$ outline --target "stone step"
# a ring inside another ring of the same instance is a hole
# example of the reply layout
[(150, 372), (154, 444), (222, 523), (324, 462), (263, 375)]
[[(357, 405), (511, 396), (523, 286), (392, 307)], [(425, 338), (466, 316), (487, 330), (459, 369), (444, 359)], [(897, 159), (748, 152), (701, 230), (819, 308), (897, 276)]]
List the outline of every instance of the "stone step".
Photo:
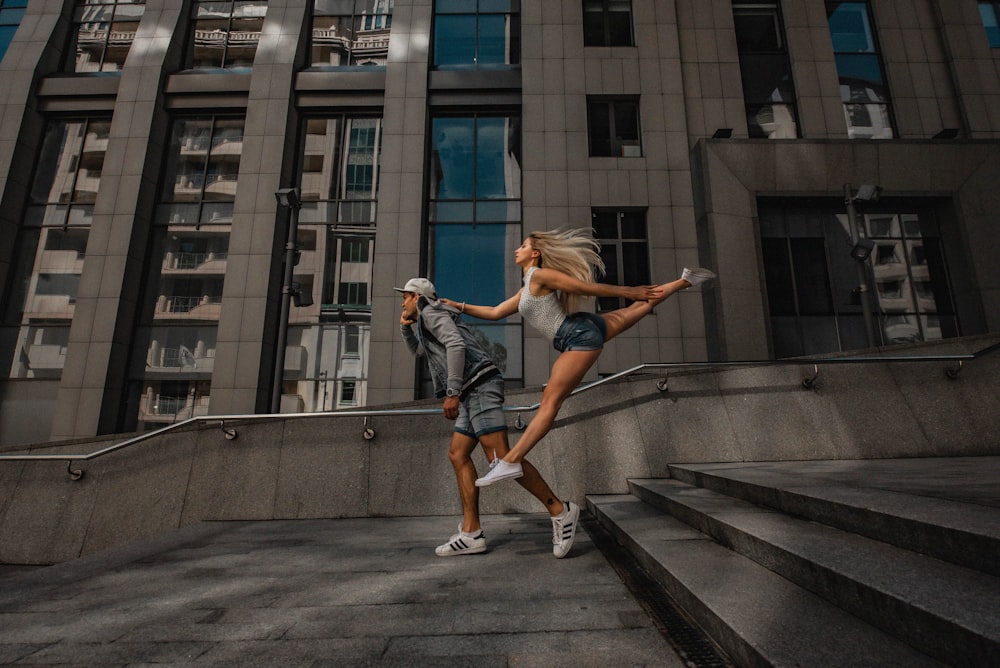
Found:
[(1000, 580), (996, 577), (819, 523), (799, 519), (731, 497), (671, 479), (630, 480), (631, 492), (638, 498), (715, 539), (718, 543), (747, 557), (852, 614), (943, 662), (964, 665), (1000, 665)]
[[(986, 481), (957, 486), (939, 484), (942, 479), (968, 480), (971, 467), (980, 471), (999, 468), (1000, 458), (976, 458), (944, 459), (926, 460), (895, 460), (888, 462), (868, 462), (836, 461), (729, 463), (669, 465), (671, 476), (681, 481), (885, 542), (1000, 577), (1000, 510), (995, 505), (995, 489), (977, 493), (976, 484), (992, 484)], [(920, 480), (917, 475), (928, 475), (928, 467), (932, 480)]]
[(677, 603), (739, 666), (808, 666), (812, 667), (893, 666), (912, 668), (942, 664), (740, 554), (726, 548), (668, 514), (631, 495), (596, 495), (586, 497), (591, 512), (665, 589)]

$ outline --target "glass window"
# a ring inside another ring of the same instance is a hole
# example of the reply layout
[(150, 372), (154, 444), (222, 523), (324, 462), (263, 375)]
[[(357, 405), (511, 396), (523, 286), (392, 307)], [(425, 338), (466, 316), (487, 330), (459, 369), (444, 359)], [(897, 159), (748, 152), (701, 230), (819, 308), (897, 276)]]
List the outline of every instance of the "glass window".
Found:
[(590, 152), (590, 156), (641, 157), (642, 153), (641, 147), (638, 100), (634, 98), (588, 98), (588, 123)]
[(433, 66), (439, 69), (497, 69), (508, 68), (519, 64), (520, 46), (519, 0), (436, 0), (435, 7), (433, 42)]
[(252, 66), (267, 7), (266, 0), (204, 0), (195, 3), (192, 13), (192, 33), (191, 68), (198, 70), (213, 70), (248, 71)]
[[(601, 245), (600, 255), (605, 265), (606, 273), (603, 278), (597, 277), (600, 281), (621, 285), (649, 285), (651, 276), (645, 210), (593, 209), (592, 216), (594, 235)], [(622, 298), (597, 298), (597, 312), (606, 312), (627, 306), (630, 302)]]
[(997, 21), (1000, 16), (1000, 2), (991, 1), (989, 2), (979, 2), (979, 7), (980, 13), (988, 40), (989, 46), (993, 48), (1000, 48), (1000, 22)]
[(374, 225), (375, 219), (382, 134), (381, 118), (374, 117), (353, 117), (345, 115), (336, 115), (331, 117), (313, 118), (305, 120), (304, 141), (301, 172), (301, 197), (303, 205), (300, 215), (300, 223), (338, 223), (354, 225)]
[(630, 46), (634, 45), (632, 27), (631, 0), (583, 0), (583, 33), (585, 46)]
[(386, 67), (393, 6), (393, 0), (313, 0), (313, 19), (311, 35), (310, 66), (317, 69), (338, 69)]
[[(766, 291), (776, 358), (868, 348), (861, 299), (866, 296), (858, 291), (857, 261), (850, 257), (848, 218), (836, 209), (805, 209), (779, 203), (759, 205)], [(864, 234), (876, 244), (867, 268), (871, 273), (870, 283), (874, 285), (873, 310), (880, 325), (876, 334), (876, 345), (932, 340), (959, 335), (941, 242), (932, 210), (898, 212), (887, 202), (885, 211), (863, 215)]]
[(24, 15), (27, 0), (0, 0), (0, 59), (1, 61), (9, 46)]
[(840, 83), (841, 93), (850, 138), (890, 138), (894, 136), (888, 87), (885, 80), (867, 2), (826, 2), (829, 26)]
[(74, 11), (74, 27), (71, 32), (72, 42), (68, 51), (71, 61), (67, 63), (67, 71), (79, 73), (118, 73), (123, 67), (143, 13), (145, 0), (113, 0), (107, 1), (81, 0)]
[(48, 122), (39, 152), (20, 232), (17, 238), (10, 282), (3, 315), (3, 340), (17, 340), (13, 347), (4, 347), (9, 375), (14, 378), (59, 378), (65, 361), (69, 329), (74, 314), (79, 284), (85, 262), (94, 202), (99, 188), (110, 126), (107, 119), (69, 119)]
[[(431, 119), (430, 182), (428, 196), (428, 243), (429, 273), (441, 296), (479, 304), (497, 304), (516, 292), (520, 283), (520, 271), (512, 261), (513, 250), (521, 243), (521, 219), (520, 118), (512, 115), (470, 115), (461, 116), (439, 116)], [(523, 379), (520, 318), (515, 316), (497, 323), (469, 319), (469, 323), (510, 382), (516, 383)]]
[(749, 136), (767, 138), (794, 138), (798, 136), (795, 91), (778, 6), (776, 2), (756, 3), (734, 2), (733, 7), (735, 28), (741, 68), (744, 97), (746, 106)]
[(216, 346), (216, 335), (226, 274), (233, 205), (241, 156), (244, 118), (203, 116), (174, 119), (166, 155), (160, 200), (154, 214), (150, 271), (141, 305), (143, 325), (137, 335), (136, 355), (130, 374), (139, 429), (159, 428), (174, 421), (207, 414)]
[[(370, 329), (376, 212), (380, 159), (382, 121), (378, 116), (336, 114), (303, 120), (299, 160), (299, 186), (303, 204), (299, 214), (297, 245), (300, 255), (292, 273), (301, 293), (312, 297), (290, 311), (281, 406), (282, 413), (325, 411), (365, 403)], [(329, 2), (327, 9), (341, 11), (346, 5)]]

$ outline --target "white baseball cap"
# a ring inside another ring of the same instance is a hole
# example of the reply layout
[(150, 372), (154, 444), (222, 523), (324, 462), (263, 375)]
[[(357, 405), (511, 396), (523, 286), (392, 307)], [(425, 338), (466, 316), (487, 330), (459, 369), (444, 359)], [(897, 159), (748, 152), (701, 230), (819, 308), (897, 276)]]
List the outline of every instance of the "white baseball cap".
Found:
[(402, 288), (394, 287), (393, 289), (399, 292), (411, 292), (423, 297), (430, 301), (436, 301), (438, 298), (436, 294), (435, 288), (432, 282), (425, 278), (419, 277), (409, 279)]

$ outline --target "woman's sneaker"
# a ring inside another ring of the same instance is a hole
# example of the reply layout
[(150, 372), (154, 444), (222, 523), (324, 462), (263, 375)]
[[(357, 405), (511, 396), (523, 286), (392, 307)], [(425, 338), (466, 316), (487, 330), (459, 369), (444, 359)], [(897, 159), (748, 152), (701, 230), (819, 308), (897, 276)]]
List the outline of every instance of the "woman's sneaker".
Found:
[(485, 533), (481, 530), (476, 534), (469, 534), (462, 531), (460, 524), (459, 532), (450, 537), (447, 542), (437, 547), (435, 551), (438, 556), (455, 556), (465, 554), (475, 554), (485, 552), (487, 548)]
[(568, 554), (574, 541), (576, 528), (579, 519), (580, 509), (578, 505), (566, 501), (563, 515), (559, 517), (552, 517), (553, 533), (553, 553), (556, 558), (563, 558)]
[(695, 269), (684, 268), (682, 274), (681, 279), (689, 282), (692, 287), (701, 284), (707, 283), (715, 279), (718, 276), (710, 270), (703, 268), (693, 268)]
[(484, 487), (503, 480), (523, 477), (523, 468), (521, 463), (509, 463), (497, 457), (491, 464), (491, 469), (487, 474), (475, 481), (476, 487)]

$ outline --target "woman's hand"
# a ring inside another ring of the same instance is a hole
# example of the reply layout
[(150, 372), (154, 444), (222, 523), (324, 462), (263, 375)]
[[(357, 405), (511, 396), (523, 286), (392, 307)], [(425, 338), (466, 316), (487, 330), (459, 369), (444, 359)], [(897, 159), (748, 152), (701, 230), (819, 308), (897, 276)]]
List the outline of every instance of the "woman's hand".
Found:
[(452, 307), (461, 309), (462, 303), (459, 303), (447, 298), (440, 297), (440, 301)]
[(644, 286), (627, 286), (624, 288), (626, 292), (626, 298), (632, 301), (648, 301), (652, 299), (656, 299), (662, 297), (664, 291), (658, 286), (650, 285)]

